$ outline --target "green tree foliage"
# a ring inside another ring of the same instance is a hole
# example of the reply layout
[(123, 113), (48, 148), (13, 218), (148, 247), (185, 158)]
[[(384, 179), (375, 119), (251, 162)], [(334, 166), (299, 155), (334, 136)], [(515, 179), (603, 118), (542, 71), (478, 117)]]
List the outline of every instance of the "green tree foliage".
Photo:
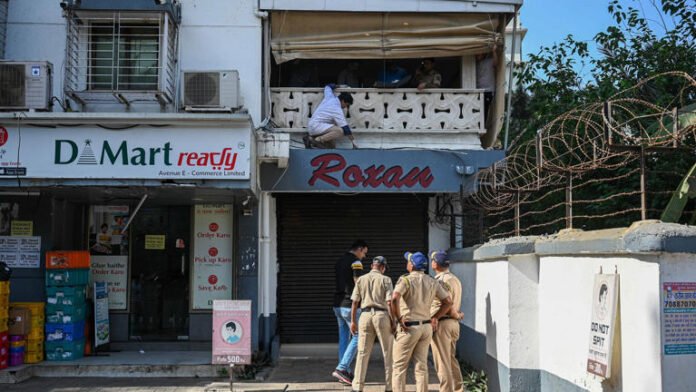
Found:
[[(522, 86), (512, 97), (510, 138), (513, 142), (511, 151), (534, 137), (537, 131), (564, 113), (582, 106), (603, 101), (649, 77), (666, 72), (681, 71), (696, 77), (696, 3), (692, 0), (609, 0), (606, 8), (615, 22), (604, 31), (597, 33), (592, 39), (599, 49), (599, 55), (593, 57), (587, 42), (578, 41), (570, 34), (554, 45), (541, 47), (538, 52), (528, 55), (528, 61), (517, 70)], [(648, 207), (653, 210), (648, 217), (657, 217), (669, 198), (665, 191), (673, 190), (680, 178), (694, 162), (694, 141), (690, 139), (691, 151), (648, 152), (646, 163), (649, 169), (648, 190), (659, 191), (648, 195)], [(632, 93), (632, 97), (663, 106), (673, 105), (683, 108), (696, 102), (694, 88), (685, 94), (683, 79), (665, 77), (651, 80)], [(634, 191), (639, 187), (638, 178), (633, 176), (622, 181), (601, 183), (578, 191), (573, 197), (577, 200), (590, 200)], [(639, 194), (623, 197), (617, 197), (602, 203), (588, 203), (574, 207), (574, 215), (600, 215), (641, 206)], [(575, 227), (590, 229), (628, 225), (639, 217), (635, 213), (598, 220), (575, 220)], [(593, 178), (611, 178), (635, 170), (638, 160), (629, 165), (580, 174), (573, 180), (577, 183)], [(552, 219), (548, 213), (523, 223), (523, 227)], [(565, 221), (551, 227), (541, 227), (539, 231), (524, 234), (551, 232), (564, 227)], [(659, 13), (657, 20), (647, 20), (643, 10), (649, 7)], [(535, 205), (534, 210), (544, 210), (556, 200)]]
[[(604, 100), (620, 91), (635, 85), (641, 80), (659, 73), (671, 71), (682, 71), (692, 75), (696, 74), (696, 4), (691, 0), (636, 0), (629, 2), (630, 6), (623, 5), (620, 0), (609, 0), (607, 10), (613, 16), (614, 24), (593, 37), (599, 48), (600, 56), (593, 59), (586, 42), (578, 41), (570, 34), (560, 42), (547, 47), (541, 47), (538, 52), (528, 56), (528, 61), (518, 71), (525, 90), (518, 91), (513, 99), (517, 102), (526, 99), (526, 108), (513, 107), (513, 115), (512, 138), (522, 135), (519, 140), (529, 139), (539, 129), (561, 114), (581, 105)], [(669, 79), (664, 78), (646, 85), (642, 90), (643, 98), (659, 105), (668, 103), (679, 93), (677, 84), (671, 85)], [(643, 7), (655, 7), (659, 12), (659, 20), (651, 23), (643, 15)], [(689, 102), (682, 102), (683, 107), (696, 101), (692, 95)]]

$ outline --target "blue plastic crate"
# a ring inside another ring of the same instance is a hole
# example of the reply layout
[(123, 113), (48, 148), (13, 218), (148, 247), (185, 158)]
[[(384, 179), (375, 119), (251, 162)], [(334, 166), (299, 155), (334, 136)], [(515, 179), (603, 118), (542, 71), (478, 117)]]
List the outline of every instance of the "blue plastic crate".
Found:
[(46, 287), (55, 286), (80, 286), (87, 285), (89, 281), (89, 269), (47, 269), (45, 275)]
[(47, 323), (45, 327), (46, 336), (46, 342), (76, 341), (84, 338), (84, 333), (85, 321), (80, 321), (82, 322), (63, 324)]
[(86, 286), (50, 286), (46, 288), (47, 301), (45, 302), (49, 305), (75, 305), (84, 304), (86, 300)]
[(54, 324), (66, 324), (79, 322), (85, 320), (87, 305), (84, 303), (77, 305), (60, 305), (46, 304), (46, 322)]
[(74, 341), (50, 342), (46, 342), (45, 348), (46, 354), (46, 360), (51, 361), (68, 361), (82, 358), (84, 354), (84, 339)]

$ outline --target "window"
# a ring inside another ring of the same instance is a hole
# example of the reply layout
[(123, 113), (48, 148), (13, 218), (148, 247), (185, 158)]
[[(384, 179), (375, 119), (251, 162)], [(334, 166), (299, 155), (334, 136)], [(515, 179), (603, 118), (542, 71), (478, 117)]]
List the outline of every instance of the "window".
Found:
[(118, 103), (128, 105), (133, 102), (147, 104), (156, 102), (163, 107), (172, 103), (176, 95), (178, 31), (178, 22), (167, 12), (126, 11), (114, 12), (87, 10), (66, 13), (67, 25), (66, 59), (63, 85), (66, 95), (81, 105)]
[(159, 64), (159, 25), (138, 24), (92, 24), (91, 31), (89, 77), (89, 85), (91, 90), (157, 90), (158, 86)]

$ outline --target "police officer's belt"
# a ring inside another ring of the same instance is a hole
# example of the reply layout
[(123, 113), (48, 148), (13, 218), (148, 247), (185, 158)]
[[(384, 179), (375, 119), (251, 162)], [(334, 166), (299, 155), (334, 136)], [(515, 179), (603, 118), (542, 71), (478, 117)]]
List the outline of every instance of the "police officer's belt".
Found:
[(442, 317), (441, 317), (437, 320), (441, 321), (450, 319), (454, 319), (450, 316), (444, 316)]
[(375, 311), (379, 311), (386, 312), (386, 309), (384, 309), (377, 307), (364, 307), (360, 309), (362, 310), (360, 311), (364, 312)]
[(421, 321), (408, 321), (403, 324), (406, 326), (414, 326), (419, 325), (428, 324), (432, 321), (428, 320), (423, 320)]

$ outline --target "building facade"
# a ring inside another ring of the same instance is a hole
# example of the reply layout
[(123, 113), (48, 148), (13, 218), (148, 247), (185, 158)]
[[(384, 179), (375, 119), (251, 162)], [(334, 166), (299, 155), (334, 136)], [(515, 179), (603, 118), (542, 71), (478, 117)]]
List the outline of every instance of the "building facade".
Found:
[[(261, 23), (251, 2), (207, 2), (97, 1), (4, 1), (8, 7), (2, 71), (4, 88), (12, 82), (11, 77), (23, 78), (25, 83), (15, 83), (3, 100), (0, 124), (3, 135), (0, 157), (0, 195), (5, 220), (32, 221), (33, 233), (24, 233), (41, 239), (41, 257), (49, 250), (90, 249), (92, 278), (109, 282), (111, 342), (128, 350), (130, 341), (177, 342), (184, 347), (209, 347), (213, 298), (255, 298), (258, 282), (254, 265), (257, 248), (256, 178), (254, 124), (261, 122)], [(44, 301), (44, 261), (21, 264), (10, 260), (14, 268), (11, 300), (16, 301)], [(12, 236), (8, 228), (1, 235)]]
[[(358, 238), (368, 241), (371, 255), (382, 254), (391, 260), (394, 277), (403, 272), (402, 251), (456, 247), (462, 226), (456, 200), (475, 189), (477, 171), (504, 156), (496, 147), (504, 121), (506, 66), (482, 62), (485, 57), (507, 58), (506, 30), (521, 6), (522, 0), (459, 1), (359, 1), (355, 3), (269, 0), (217, 1), (167, 1), (39, 0), (30, 2), (8, 1), (3, 67), (21, 72), (33, 88), (45, 88), (37, 100), (30, 87), (12, 93), (33, 100), (24, 102), (5, 101), (0, 120), (4, 136), (0, 163), (0, 198), (9, 220), (31, 221), (42, 251), (61, 249), (91, 249), (93, 270), (111, 283), (111, 340), (126, 347), (132, 341), (210, 342), (212, 298), (251, 299), (253, 306), (252, 348), (273, 352), (280, 342), (334, 342), (336, 326), (331, 309), (334, 261)], [(354, 103), (346, 114), (360, 148), (355, 151), (342, 142), (333, 150), (305, 149), (301, 142), (308, 121), (322, 97), (324, 85), (337, 82), (344, 69), (353, 73), (341, 90), (352, 93)], [(15, 268), (12, 300), (42, 300), (43, 262)], [(397, 85), (379, 83), (390, 68), (401, 68), (411, 79), (425, 58), (433, 58), (443, 81), (439, 87), (418, 89), (413, 79)], [(485, 88), (480, 84), (485, 73), (490, 81)]]
[[(414, 1), (386, 2), (363, 1), (346, 5), (337, 1), (309, 2), (262, 0), (259, 7), (265, 12), (264, 34), (264, 110), (270, 122), (258, 132), (260, 195), (259, 305), (263, 334), (276, 343), (335, 342), (336, 321), (331, 310), (334, 287), (334, 263), (356, 238), (368, 242), (369, 256), (382, 255), (390, 259), (393, 279), (405, 272), (404, 250), (447, 249), (458, 245), (461, 232), (459, 198), (475, 189), (476, 172), (504, 156), (502, 150), (495, 150), (504, 119), (506, 67), (506, 26), (511, 25), (522, 1)], [(355, 150), (345, 137), (336, 150), (304, 149), (301, 140), (314, 110), (323, 98), (323, 85), (330, 83), (349, 84), (339, 91), (351, 93), (354, 101), (346, 113), (359, 149)], [(432, 58), (442, 81), (440, 86), (418, 89), (414, 74), (424, 60)], [(402, 68), (411, 80), (384, 83), (383, 74)], [(485, 58), (501, 59), (500, 65)], [(482, 86), (486, 75), (491, 85)]]

